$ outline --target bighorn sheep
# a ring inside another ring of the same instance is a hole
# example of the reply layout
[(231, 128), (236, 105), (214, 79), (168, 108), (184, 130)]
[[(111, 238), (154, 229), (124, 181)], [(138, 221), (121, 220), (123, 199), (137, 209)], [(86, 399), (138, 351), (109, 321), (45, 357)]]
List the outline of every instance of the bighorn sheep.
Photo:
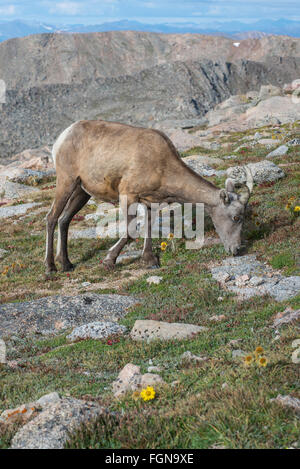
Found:
[[(47, 245), (45, 262), (48, 272), (56, 271), (53, 248), (54, 231), (58, 220), (59, 233), (56, 259), (61, 262), (64, 272), (73, 268), (68, 256), (67, 247), (68, 228), (73, 217), (87, 202), (91, 196), (104, 201), (119, 201), (119, 196), (127, 195), (128, 205), (138, 202), (145, 204), (148, 210), (148, 220), (151, 216), (150, 203), (175, 202), (203, 203), (206, 211), (210, 216), (226, 250), (236, 255), (240, 249), (242, 224), (246, 207), (253, 185), (253, 180), (250, 176), (244, 190), (240, 195), (235, 192), (234, 182), (228, 178), (226, 188), (221, 190), (186, 166), (168, 137), (156, 130), (140, 128), (122, 124), (98, 120), (96, 121), (80, 121), (73, 124), (60, 135), (53, 148), (53, 158), (56, 166), (57, 182), (55, 199), (47, 218)], [(148, 223), (148, 233), (146, 233), (142, 258), (150, 266), (157, 266), (158, 260), (152, 251), (151, 223)], [(107, 267), (112, 268), (121, 250), (129, 239), (128, 234), (121, 238), (108, 252), (104, 262)], [(128, 214), (128, 225), (131, 219)]]

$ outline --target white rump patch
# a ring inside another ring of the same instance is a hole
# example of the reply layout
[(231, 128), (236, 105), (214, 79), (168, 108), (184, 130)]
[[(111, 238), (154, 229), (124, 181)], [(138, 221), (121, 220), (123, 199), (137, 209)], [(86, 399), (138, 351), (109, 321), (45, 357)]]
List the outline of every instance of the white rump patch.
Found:
[(235, 42), (237, 43), (233, 43), (233, 44), (235, 47), (239, 47), (240, 46), (240, 42)]
[(60, 147), (63, 143), (72, 129), (73, 127), (77, 122), (76, 122), (72, 124), (66, 129), (62, 132), (54, 144), (52, 150), (52, 156), (54, 164), (54, 167), (56, 167), (56, 156), (58, 151)]

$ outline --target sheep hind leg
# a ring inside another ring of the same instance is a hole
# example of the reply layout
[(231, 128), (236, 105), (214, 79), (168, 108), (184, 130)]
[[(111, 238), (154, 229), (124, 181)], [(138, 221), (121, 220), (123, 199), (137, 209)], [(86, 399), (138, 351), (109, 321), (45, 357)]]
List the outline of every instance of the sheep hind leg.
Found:
[(57, 260), (61, 263), (63, 271), (66, 272), (70, 271), (74, 269), (74, 265), (70, 261), (68, 255), (68, 246), (67, 248), (69, 226), (74, 216), (80, 211), (90, 198), (90, 195), (85, 192), (80, 186), (77, 186), (75, 190), (69, 200), (61, 216), (58, 221), (59, 232), (58, 233), (58, 239), (56, 260)]
[(46, 272), (49, 273), (55, 272), (57, 271), (54, 260), (54, 252), (53, 247), (54, 237), (54, 233), (57, 222), (73, 192), (80, 183), (80, 177), (75, 180), (66, 182), (57, 180), (57, 185), (56, 190), (55, 199), (49, 212), (47, 215), (46, 244), (46, 254), (45, 258)]

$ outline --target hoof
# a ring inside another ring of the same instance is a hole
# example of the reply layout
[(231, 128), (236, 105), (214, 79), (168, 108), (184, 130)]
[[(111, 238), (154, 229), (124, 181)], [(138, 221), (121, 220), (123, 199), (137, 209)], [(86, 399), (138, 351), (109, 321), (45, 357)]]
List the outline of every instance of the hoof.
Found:
[(112, 260), (108, 259), (103, 261), (102, 265), (105, 270), (110, 271), (114, 270), (115, 266), (115, 264)]
[(53, 264), (54, 265), (47, 266), (45, 272), (48, 275), (50, 275), (57, 272), (57, 269), (55, 265)]
[(148, 256), (142, 259), (148, 269), (158, 269), (160, 268), (160, 264), (159, 259), (158, 257), (153, 255), (154, 256), (148, 257)]
[(65, 272), (69, 272), (74, 270), (75, 268), (75, 266), (71, 263), (67, 263), (69, 264), (64, 264), (62, 267), (62, 271)]

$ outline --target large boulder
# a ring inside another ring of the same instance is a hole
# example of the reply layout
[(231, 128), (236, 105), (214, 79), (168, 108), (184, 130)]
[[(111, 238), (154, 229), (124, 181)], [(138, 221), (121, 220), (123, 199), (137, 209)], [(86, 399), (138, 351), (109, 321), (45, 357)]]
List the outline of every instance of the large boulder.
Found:
[(106, 412), (104, 408), (93, 402), (88, 402), (71, 398), (64, 398), (59, 401), (49, 405), (32, 420), (20, 429), (13, 438), (11, 448), (14, 449), (63, 449), (71, 433), (75, 432), (83, 424), (87, 424)]
[(189, 324), (179, 323), (170, 323), (158, 321), (150, 320), (137, 320), (135, 323), (130, 335), (132, 339), (140, 341), (140, 340), (144, 340), (148, 342), (154, 340), (180, 340), (189, 338), (194, 336), (201, 332), (205, 331), (208, 329), (205, 327)]
[[(257, 163), (250, 163), (246, 166), (251, 170), (255, 184), (260, 184), (266, 182), (273, 182), (285, 177), (284, 171), (271, 161), (263, 160)], [(228, 168), (226, 172), (227, 176), (237, 181), (237, 183), (246, 183), (246, 174), (243, 166), (236, 166)]]
[(258, 105), (247, 110), (245, 115), (245, 119), (249, 127), (260, 127), (268, 125), (284, 124), (294, 122), (299, 119), (300, 111), (300, 104), (293, 102), (292, 98), (287, 96), (284, 97), (280, 96), (274, 96), (259, 103)]
[(265, 85), (260, 88), (259, 97), (260, 100), (265, 100), (275, 96), (282, 96), (283, 93), (282, 92), (281, 88), (268, 84), (270, 85)]

